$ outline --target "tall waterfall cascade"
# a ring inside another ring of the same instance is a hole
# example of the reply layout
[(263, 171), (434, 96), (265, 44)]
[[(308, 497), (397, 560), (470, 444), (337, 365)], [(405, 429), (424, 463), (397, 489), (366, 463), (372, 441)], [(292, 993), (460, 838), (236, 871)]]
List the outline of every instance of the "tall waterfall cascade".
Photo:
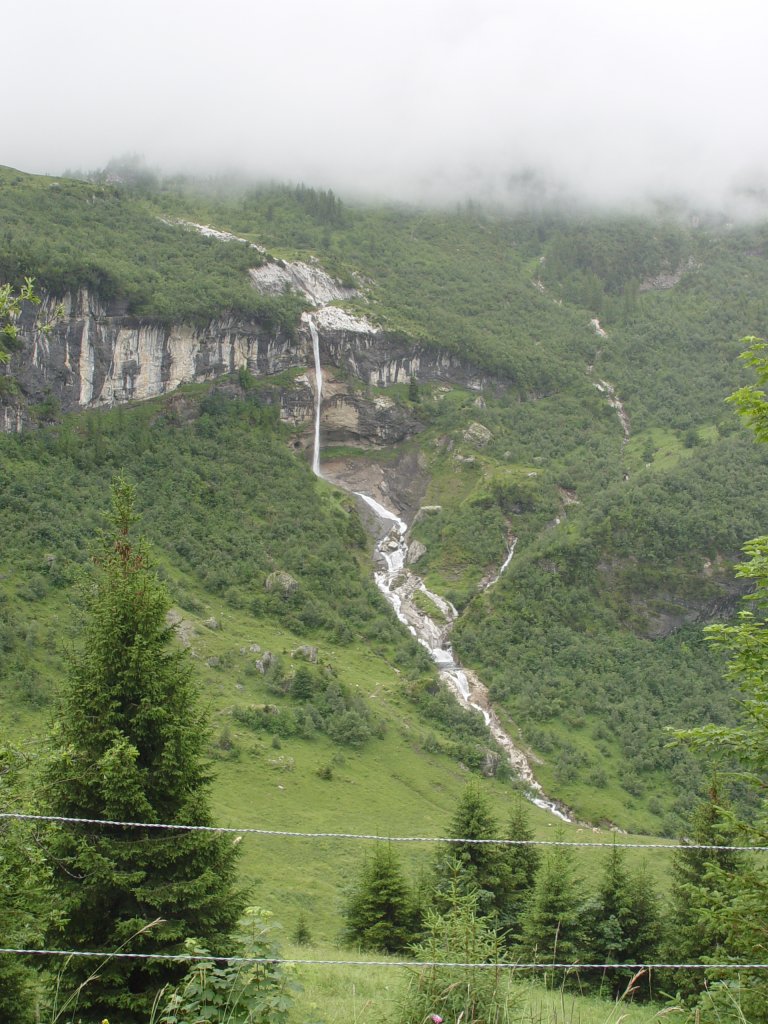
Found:
[[(524, 781), (528, 788), (527, 797), (535, 804), (565, 821), (572, 820), (560, 806), (546, 797), (540, 785), (535, 779), (528, 758), (505, 731), (489, 701), (487, 689), (474, 672), (465, 669), (456, 661), (448, 638), (452, 626), (458, 616), (456, 608), (448, 601), (427, 589), (420, 577), (406, 566), (408, 526), (405, 521), (372, 497), (362, 492), (354, 492), (383, 522), (392, 524), (375, 548), (376, 569), (374, 575), (376, 585), (393, 608), (398, 618), (427, 650), (438, 668), (439, 675), (463, 707), (481, 713), (494, 739), (505, 752), (516, 775)], [(323, 379), (320, 358), (318, 330), (311, 317), (306, 317), (312, 341), (315, 369), (315, 418), (312, 468), (316, 476), (322, 477), (320, 466), (320, 423)], [(440, 611), (443, 621), (439, 623), (418, 607), (413, 597), (419, 591)], [(516, 539), (512, 539), (506, 559), (498, 572), (486, 584), (486, 588), (495, 584), (509, 565), (514, 554)]]
[(316, 476), (321, 476), (320, 463), (320, 421), (322, 398), (322, 388), (323, 380), (319, 349), (319, 336), (314, 322), (310, 316), (308, 320), (310, 333), (312, 340), (315, 368), (315, 413), (313, 459), (312, 466), (313, 471)]

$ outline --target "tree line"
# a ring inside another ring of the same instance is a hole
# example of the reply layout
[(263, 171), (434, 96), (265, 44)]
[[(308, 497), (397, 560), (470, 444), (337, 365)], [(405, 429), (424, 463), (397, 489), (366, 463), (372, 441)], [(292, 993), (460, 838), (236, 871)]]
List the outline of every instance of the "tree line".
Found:
[[(459, 802), (448, 830), (449, 843), (442, 843), (426, 876), (410, 884), (392, 844), (379, 843), (361, 868), (344, 907), (345, 938), (363, 949), (405, 954), (432, 942), (448, 920), (472, 914), (496, 940), (491, 947), (500, 962), (578, 965), (566, 975), (582, 989), (595, 989), (616, 998), (636, 975), (633, 965), (664, 962), (705, 963), (725, 956), (726, 933), (713, 910), (728, 888), (734, 890), (750, 876), (746, 855), (726, 850), (699, 850), (700, 845), (723, 845), (736, 843), (736, 832), (714, 789), (692, 817), (689, 834), (675, 853), (669, 892), (663, 899), (646, 866), (632, 869), (620, 844), (609, 846), (587, 883), (572, 846), (548, 845), (543, 856), (534, 840), (522, 798), (514, 807), (505, 830), (500, 829), (485, 795), (471, 782)], [(712, 981), (704, 972), (654, 971), (633, 986), (636, 998), (671, 997), (694, 1006)], [(583, 968), (579, 964), (629, 964), (621, 969)], [(468, 945), (464, 958), (472, 962), (477, 950)], [(549, 973), (560, 980), (566, 972), (552, 968)], [(492, 839), (512, 841), (506, 844), (479, 842)], [(442, 949), (436, 959), (449, 959)]]

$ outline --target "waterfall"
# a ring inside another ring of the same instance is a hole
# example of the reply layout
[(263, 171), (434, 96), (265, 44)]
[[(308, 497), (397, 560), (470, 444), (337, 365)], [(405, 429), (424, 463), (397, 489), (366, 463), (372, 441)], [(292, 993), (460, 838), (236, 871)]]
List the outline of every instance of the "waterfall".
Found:
[(319, 336), (314, 321), (308, 316), (308, 324), (312, 340), (315, 368), (315, 417), (312, 471), (316, 476), (321, 477), (320, 462), (320, 422), (322, 395), (322, 386), (323, 380), (319, 348)]
[(496, 584), (504, 573), (510, 564), (514, 555), (517, 543), (517, 537), (512, 537), (509, 547), (507, 555), (498, 572), (492, 577), (488, 581), (482, 588), (485, 591)]

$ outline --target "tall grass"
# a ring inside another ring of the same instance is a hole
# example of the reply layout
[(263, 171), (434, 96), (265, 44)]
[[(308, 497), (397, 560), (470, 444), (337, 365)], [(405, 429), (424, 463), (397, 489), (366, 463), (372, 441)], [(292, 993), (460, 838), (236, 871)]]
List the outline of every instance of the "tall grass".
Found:
[[(351, 966), (346, 964), (300, 965), (297, 975), (304, 990), (296, 998), (289, 1020), (293, 1024), (321, 1021), (333, 1024), (401, 1024), (397, 1008), (402, 1005), (408, 985), (408, 968), (389, 966)], [(687, 1020), (686, 1012), (676, 1007), (665, 1007), (652, 1003), (633, 1003), (631, 985), (618, 1000), (610, 1000), (594, 995), (584, 995), (563, 986), (547, 986), (535, 977), (509, 968), (499, 982), (501, 1011), (498, 1018), (499, 1024), (650, 1024), (670, 1016), (681, 1024)], [(327, 944), (308, 946), (287, 946), (284, 953), (288, 957), (324, 960), (354, 960), (387, 964), (397, 962), (397, 958), (384, 955), (361, 953)], [(445, 1024), (461, 1024), (447, 1019)]]

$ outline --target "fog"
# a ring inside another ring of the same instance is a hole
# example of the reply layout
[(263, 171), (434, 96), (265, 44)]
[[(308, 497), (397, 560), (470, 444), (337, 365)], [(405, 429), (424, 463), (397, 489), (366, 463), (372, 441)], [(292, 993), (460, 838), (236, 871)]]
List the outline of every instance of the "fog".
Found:
[(718, 204), (735, 191), (760, 192), (768, 183), (768, 135), (766, 128), (768, 6), (758, 0), (642, 0), (476, 0), (472, 3), (455, 0), (294, 0), (290, 3), (139, 0), (118, 6), (102, 0), (30, 0), (3, 12), (4, 99), (1, 162), (31, 172), (60, 173), (67, 168), (96, 169), (120, 154), (135, 153), (163, 172), (215, 173), (224, 171), (333, 188), (344, 196), (445, 201), (471, 197), (504, 199), (520, 187), (532, 194), (625, 204), (653, 197), (682, 196), (695, 203)]

